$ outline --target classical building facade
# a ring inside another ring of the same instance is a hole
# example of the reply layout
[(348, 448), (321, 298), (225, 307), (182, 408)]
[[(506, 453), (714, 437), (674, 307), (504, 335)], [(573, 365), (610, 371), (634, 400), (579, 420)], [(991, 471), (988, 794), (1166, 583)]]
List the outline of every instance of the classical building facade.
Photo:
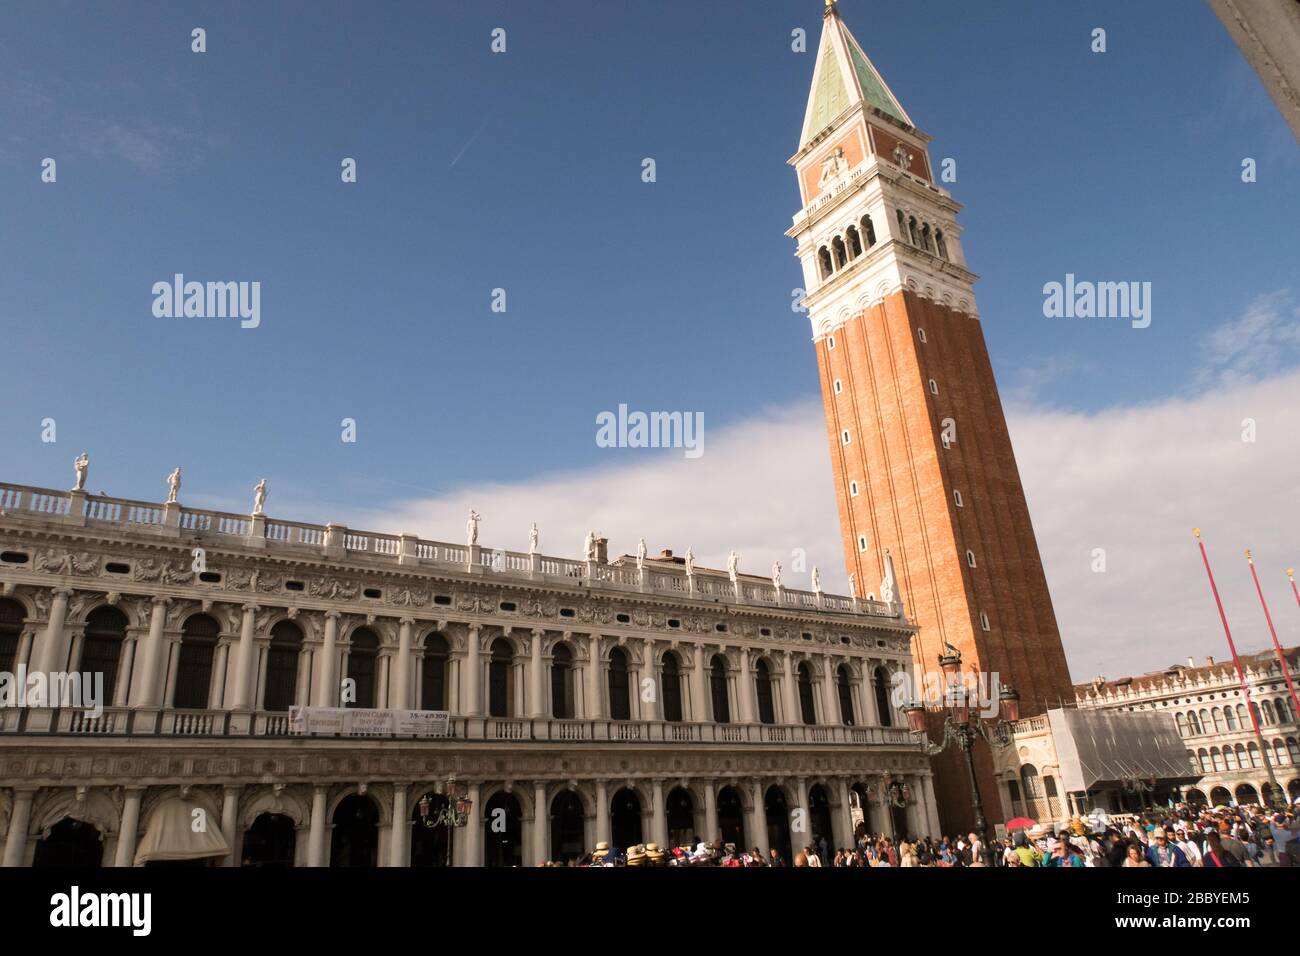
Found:
[[(934, 672), (946, 644), (959, 648), (966, 666), (1015, 685), (1027, 716), (1070, 701), (1074, 693), (979, 317), (956, 218), (961, 206), (939, 185), (926, 148), (930, 138), (919, 130), (844, 24), (829, 0), (798, 151), (789, 161), (796, 171), (803, 205), (787, 234), (796, 241), (821, 383), (846, 564), (861, 593), (873, 592), (892, 553), (910, 615), (920, 629), (913, 648), (920, 673)], [(950, 755), (938, 758), (941, 816), (946, 828), (965, 830), (971, 825), (970, 794), (962, 761)], [(981, 749), (978, 769), (990, 818), (1001, 817), (989, 756)]]
[[(1269, 795), (1270, 784), (1261, 750), (1234, 665), (1209, 659), (1198, 667), (1190, 657), (1186, 666), (1174, 666), (1161, 673), (1110, 680), (1100, 678), (1076, 688), (1078, 708), (1168, 713), (1186, 747), (1187, 755), (1202, 777), (1185, 791), (1189, 801), (1210, 804), (1258, 803)], [(1300, 726), (1276, 654), (1271, 650), (1239, 656), (1259, 726), (1260, 734), (1280, 788), (1293, 803), (1300, 795)], [(1283, 649), (1293, 677), (1300, 669), (1300, 648)]]
[[(786, 851), (816, 839), (844, 846), (859, 819), (874, 833), (938, 832), (931, 771), (890, 698), (893, 674), (911, 669), (913, 628), (896, 604), (778, 588), (763, 580), (686, 566), (669, 555), (637, 561), (574, 560), (353, 530), (106, 497), (0, 483), (0, 683), (0, 830), (4, 866), (76, 862), (116, 865), (195, 862), (223, 865), (526, 865), (574, 858), (598, 843), (679, 845), (698, 837)], [(81, 699), (12, 695), (35, 674), (102, 677), (102, 707), (88, 709)], [(337, 714), (340, 704), (358, 715), (398, 716), (398, 724), (362, 737), (303, 732), (305, 714)], [(463, 828), (433, 827), (450, 787), (471, 802)], [(403, 734), (403, 719), (437, 715), (439, 736)]]

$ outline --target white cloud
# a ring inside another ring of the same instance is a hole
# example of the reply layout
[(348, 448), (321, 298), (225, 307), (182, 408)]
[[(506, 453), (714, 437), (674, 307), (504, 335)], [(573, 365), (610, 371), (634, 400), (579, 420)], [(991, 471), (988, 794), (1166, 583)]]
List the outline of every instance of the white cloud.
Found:
[(1253, 381), (1275, 374), (1282, 369), (1294, 367), (1300, 359), (1300, 309), (1289, 292), (1285, 290), (1260, 296), (1252, 301), (1240, 319), (1220, 325), (1204, 339), (1205, 358), (1197, 373), (1198, 382), (1228, 384)]
[[(1300, 464), (1300, 431), (1294, 420), (1300, 401), (1300, 370), (1251, 383), (1236, 375), (1195, 395), (1087, 414), (1037, 409), (1014, 409), (1009, 425), (1074, 680), (1146, 672), (1193, 656), (1227, 657), (1225, 643), (1191, 528), (1201, 526), (1239, 649), (1259, 650), (1271, 645), (1242, 551), (1251, 546), (1282, 642), (1300, 645), (1300, 614), (1282, 569), (1300, 562), (1300, 517), (1295, 506)], [(807, 404), (767, 413), (709, 436), (704, 457), (691, 461), (667, 450), (654, 457), (613, 449), (609, 466), (541, 477), (528, 483), (483, 485), (348, 518), (353, 526), (406, 531), (459, 542), (470, 506), (483, 514), (480, 541), (486, 546), (525, 551), (529, 524), (538, 521), (543, 552), (577, 558), (588, 529), (608, 535), (612, 554), (632, 552), (643, 535), (652, 551), (693, 547), (700, 564), (723, 568), (728, 549), (737, 548), (745, 571), (764, 574), (780, 559), (789, 585), (807, 587), (807, 574), (791, 573), (791, 549), (802, 548), (821, 569), (825, 588), (843, 593), (847, 586), (821, 405)], [(1093, 548), (1106, 549), (1107, 572), (1093, 573)], [(1242, 442), (1242, 421), (1255, 419), (1258, 441)]]

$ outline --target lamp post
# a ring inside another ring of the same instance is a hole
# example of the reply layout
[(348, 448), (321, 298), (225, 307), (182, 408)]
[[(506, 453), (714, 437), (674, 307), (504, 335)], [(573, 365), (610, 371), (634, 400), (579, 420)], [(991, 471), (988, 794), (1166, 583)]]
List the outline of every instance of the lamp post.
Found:
[(924, 752), (931, 756), (936, 755), (954, 743), (965, 753), (976, 829), (981, 839), (984, 865), (990, 868), (993, 864), (991, 843), (973, 760), (973, 748), (977, 739), (982, 738), (991, 746), (1008, 747), (1012, 741), (1012, 724), (1019, 719), (1019, 694), (1008, 685), (1002, 684), (999, 689), (1000, 712), (997, 721), (990, 725), (985, 723), (971, 706), (967, 689), (961, 681), (961, 656), (959, 651), (950, 645), (945, 645), (948, 651), (937, 659), (947, 681), (947, 700), (949, 711), (945, 716), (943, 741), (931, 745), (926, 737), (925, 708), (922, 703), (914, 702), (904, 707), (910, 731), (921, 740)]
[(451, 867), (452, 829), (466, 826), (473, 802), (462, 792), (454, 778), (448, 780), (445, 790), (446, 802), (434, 811), (428, 794), (424, 795), (417, 804), (421, 823), (427, 828), (447, 827), (448, 832), (446, 866)]
[(1136, 769), (1132, 769), (1123, 775), (1122, 780), (1124, 790), (1128, 793), (1136, 794), (1139, 798), (1142, 814), (1146, 813), (1148, 809), (1148, 802), (1147, 795), (1155, 790), (1155, 779), (1141, 776)]

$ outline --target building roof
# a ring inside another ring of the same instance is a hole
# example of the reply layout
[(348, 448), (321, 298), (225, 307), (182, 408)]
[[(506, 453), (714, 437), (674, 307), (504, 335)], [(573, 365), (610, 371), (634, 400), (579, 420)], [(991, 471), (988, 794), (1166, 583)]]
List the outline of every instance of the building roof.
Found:
[(836, 8), (832, 5), (826, 12), (800, 143), (801, 148), (809, 143), (847, 111), (862, 105), (876, 110), (910, 129), (914, 124), (841, 19)]
[[(1218, 678), (1235, 678), (1235, 669), (1231, 660), (1219, 661), (1208, 658), (1206, 664), (1197, 666), (1185, 664), (1176, 664), (1159, 671), (1109, 680), (1098, 678), (1090, 682), (1078, 684), (1074, 687), (1077, 697), (1099, 696), (1122, 689), (1132, 693), (1146, 691), (1157, 693), (1172, 679), (1179, 679), (1195, 682), (1208, 681)], [(1270, 666), (1276, 659), (1275, 651), (1270, 649), (1238, 655), (1244, 669), (1249, 670)], [(1294, 680), (1297, 676), (1296, 672), (1300, 667), (1300, 647), (1290, 647), (1283, 650)]]

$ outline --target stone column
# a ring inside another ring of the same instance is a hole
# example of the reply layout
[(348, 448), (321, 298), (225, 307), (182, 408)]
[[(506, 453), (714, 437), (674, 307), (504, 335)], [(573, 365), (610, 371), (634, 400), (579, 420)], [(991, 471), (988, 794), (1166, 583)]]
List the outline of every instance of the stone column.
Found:
[(255, 653), (254, 633), (255, 615), (260, 608), (254, 604), (247, 604), (242, 607), (243, 612), (236, 664), (236, 668), (231, 710), (251, 710), (253, 694), (251, 686)]
[(484, 822), (482, 812), (481, 783), (475, 782), (467, 785), (467, 798), (472, 801), (465, 832), (466, 853), (465, 862), (468, 867), (483, 867)]
[(718, 825), (717, 808), (715, 788), (715, 782), (707, 779), (704, 783), (705, 805), (705, 832), (702, 836), (703, 840), (710, 843), (717, 839), (720, 835)]
[(863, 710), (863, 722), (865, 726), (880, 726), (881, 721), (876, 702), (874, 681), (875, 661), (865, 659), (862, 663), (862, 677), (859, 683), (861, 691)]
[[(476, 624), (471, 624), (468, 629), (465, 664), (466, 699), (465, 716), (479, 716), (482, 712), (481, 695), (482, 671), (480, 660), (479, 638), (481, 627)], [(470, 865), (481, 865), (481, 861)]]
[(802, 718), (794, 676), (793, 659), (793, 652), (786, 650), (783, 661), (783, 678), (782, 685), (784, 704), (784, 722), (788, 724), (797, 724), (802, 722)]
[(67, 653), (64, 630), (69, 599), (72, 593), (70, 589), (56, 588), (53, 592), (53, 596), (47, 624), (38, 647), (37, 664), (33, 669), (47, 674), (53, 671), (64, 671)]
[[(708, 707), (708, 693), (707, 674), (705, 660), (705, 646), (701, 643), (697, 643), (694, 648), (694, 667), (692, 675), (692, 699), (693, 719), (697, 722), (706, 722), (712, 719)], [(715, 838), (716, 834), (706, 838), (710, 841)]]
[(307, 861), (307, 867), (328, 867), (328, 849), (326, 840), (327, 826), (326, 816), (327, 812), (327, 786), (314, 786), (313, 791)]
[(340, 613), (331, 609), (325, 613), (324, 634), (315, 697), (315, 707), (337, 707), (339, 695), (339, 682), (336, 669), (338, 660), (338, 651), (337, 647)]
[(223, 705), (225, 686), (225, 678), (227, 671), (227, 661), (230, 645), (223, 636), (219, 641), (214, 654), (208, 706), (209, 709), (221, 709)]
[(132, 689), (130, 705), (134, 707), (158, 707), (162, 697), (159, 674), (161, 661), (164, 649), (164, 631), (166, 615), (171, 599), (166, 597), (155, 597), (152, 601), (149, 629), (142, 652), (143, 656), (139, 682)]
[[(179, 664), (179, 652), (181, 641), (165, 639), (163, 645), (165, 658), (169, 661), (166, 671), (166, 677), (163, 687), (163, 706), (170, 708), (174, 706), (174, 699), (176, 688)], [(209, 694), (211, 687), (211, 671), (209, 677)]]
[(601, 642), (600, 635), (592, 633), (588, 637), (588, 662), (587, 669), (588, 719), (601, 719), (605, 715), (602, 673), (603, 669), (603, 663), (601, 657)]
[(534, 718), (546, 718), (544, 682), (543, 641), (544, 629), (533, 629), (531, 633), (529, 670), (529, 702), (528, 715)]
[(756, 722), (755, 691), (749, 651), (748, 647), (741, 647), (740, 652), (740, 668), (737, 685), (739, 717), (742, 724), (751, 724)]
[(144, 789), (133, 788), (125, 790), (115, 857), (115, 867), (133, 867), (138, 834), (140, 810)]
[(611, 842), (611, 832), (610, 807), (607, 780), (596, 780), (596, 842)]
[(408, 783), (393, 783), (393, 813), (390, 837), (390, 867), (409, 867), (409, 850), (410, 822), (408, 808)]
[(792, 853), (797, 856), (804, 846), (813, 844), (811, 817), (809, 804), (807, 779), (803, 777), (798, 777), (795, 782), (797, 806), (791, 810), (797, 809), (802, 810), (801, 819), (802, 817), (803, 828), (801, 832), (795, 833), (792, 827)]
[(838, 808), (832, 808), (832, 834), (837, 848), (853, 848), (853, 832), (850, 814), (850, 805), (848, 783), (847, 778), (841, 777), (834, 780), (828, 789), (833, 788), (833, 795), (838, 802)]
[[(534, 864), (539, 865), (549, 860), (548, 846), (549, 842), (549, 815), (546, 803), (546, 782), (538, 779), (534, 784), (534, 796), (533, 847)], [(534, 630), (534, 635), (540, 633)]]
[(238, 807), (242, 786), (225, 786), (223, 793), (223, 801), (221, 827), (223, 836), (231, 850), (221, 861), (221, 867), (235, 867), (240, 865), (239, 852), (237, 845)]
[(13, 795), (13, 802), (3, 857), (0, 865), (7, 867), (21, 867), (24, 863), (25, 848), (35, 790), (14, 790)]
[(134, 666), (138, 639), (128, 631), (128, 634), (124, 637), (120, 654), (119, 666), (113, 691), (112, 706), (123, 707), (128, 706), (132, 672)]
[(822, 722), (827, 725), (841, 725), (843, 721), (838, 704), (838, 697), (833, 658), (829, 655), (825, 655), (823, 659), (823, 698), (824, 718)]
[(659, 675), (658, 663), (655, 658), (655, 639), (647, 638), (644, 643), (644, 657), (645, 663), (642, 677), (651, 679), (653, 690), (653, 698), (647, 702), (643, 699), (642, 714), (642, 719), (656, 721), (663, 720), (662, 685)]
[(668, 830), (663, 780), (657, 778), (652, 781), (652, 840), (663, 850), (668, 844)]
[(414, 619), (410, 617), (402, 617), (399, 624), (399, 640), (396, 659), (393, 666), (393, 672), (389, 688), (389, 701), (392, 708), (398, 710), (410, 710), (411, 690), (410, 669), (412, 654), (412, 636)]
[[(920, 777), (924, 814), (928, 829), (928, 836), (935, 837), (940, 836), (940, 826), (932, 774), (925, 774)], [(984, 839), (983, 834), (980, 839)]]
[(767, 861), (770, 848), (768, 841), (768, 832), (765, 805), (765, 794), (762, 779), (756, 778), (751, 781), (751, 803), (750, 820), (748, 826), (752, 847), (757, 847), (763, 855), (764, 861)]

